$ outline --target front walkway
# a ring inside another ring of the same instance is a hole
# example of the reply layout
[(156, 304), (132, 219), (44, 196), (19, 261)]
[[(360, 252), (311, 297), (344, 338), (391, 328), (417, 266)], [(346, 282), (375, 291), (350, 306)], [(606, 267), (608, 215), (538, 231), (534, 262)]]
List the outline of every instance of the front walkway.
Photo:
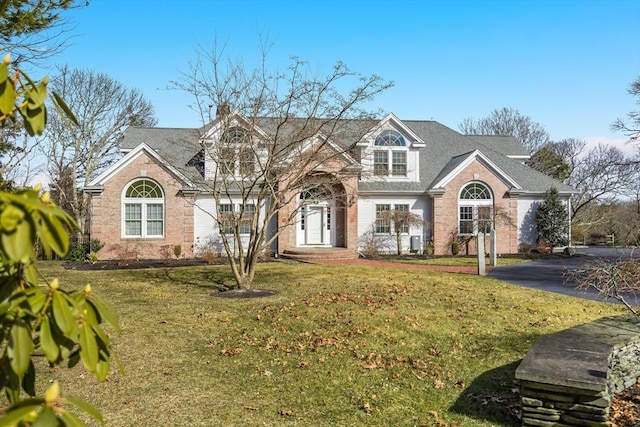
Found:
[[(360, 267), (373, 267), (396, 268), (406, 270), (431, 271), (467, 274), (477, 274), (477, 266), (452, 266), (430, 265), (412, 263), (392, 262), (381, 260), (357, 258), (359, 259), (313, 259), (303, 261), (311, 264), (326, 265), (333, 265), (342, 266), (344, 265)], [(494, 267), (486, 266), (487, 274)]]

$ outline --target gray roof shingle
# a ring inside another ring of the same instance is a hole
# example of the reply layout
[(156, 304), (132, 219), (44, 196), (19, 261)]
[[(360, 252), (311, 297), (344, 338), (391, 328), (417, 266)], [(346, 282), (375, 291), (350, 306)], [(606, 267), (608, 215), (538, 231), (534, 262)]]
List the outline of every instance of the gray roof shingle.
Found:
[[(572, 188), (537, 171), (508, 156), (516, 156), (520, 157), (528, 155), (523, 146), (513, 137), (495, 136), (469, 136), (463, 135), (435, 121), (408, 120), (402, 122), (426, 143), (424, 148), (419, 148), (420, 162), (420, 182), (360, 181), (359, 190), (363, 192), (402, 192), (421, 193), (429, 191), (436, 182), (453, 170), (470, 154), (476, 150), (480, 151), (522, 188), (524, 192), (543, 193), (551, 187), (555, 187), (562, 192), (573, 192)], [(129, 127), (121, 141), (121, 149), (129, 150), (144, 142), (168, 162), (196, 182), (202, 180), (202, 150), (199, 139), (204, 129)], [(260, 119), (261, 128), (268, 133), (276, 119)], [(344, 138), (337, 138), (334, 142), (345, 148), (351, 147), (356, 141)], [(365, 122), (353, 125), (360, 131)], [(371, 122), (366, 122), (366, 126), (371, 128)]]

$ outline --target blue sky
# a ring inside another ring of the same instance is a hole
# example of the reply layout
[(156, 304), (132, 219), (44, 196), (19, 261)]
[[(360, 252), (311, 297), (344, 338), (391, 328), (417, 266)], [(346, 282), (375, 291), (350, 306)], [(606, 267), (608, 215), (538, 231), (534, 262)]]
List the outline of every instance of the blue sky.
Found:
[(57, 59), (57, 64), (104, 73), (129, 87), (140, 89), (155, 108), (161, 127), (195, 127), (201, 124), (197, 115), (186, 106), (193, 101), (189, 94), (165, 89), (188, 70), (188, 62), (195, 59), (197, 47), (212, 48), (215, 40), (227, 44), (226, 53), (254, 65), (259, 59), (259, 35), (264, 35), (273, 43), (268, 66), (283, 68), (293, 54), (306, 60), (318, 69), (328, 69), (337, 61), (345, 62), (352, 70), (365, 74), (378, 74), (396, 85), (377, 98), (374, 105), (403, 119), (433, 119), (457, 130), (460, 122), (467, 117), (482, 118), (495, 109), (511, 106), (546, 127), (554, 141), (569, 137), (616, 142), (625, 141), (624, 136), (609, 129), (612, 120), (638, 108), (626, 88), (640, 73), (640, 0), (530, 0), (370, 1), (182, 0), (91, 0), (89, 5), (64, 15), (76, 24), (70, 44)]

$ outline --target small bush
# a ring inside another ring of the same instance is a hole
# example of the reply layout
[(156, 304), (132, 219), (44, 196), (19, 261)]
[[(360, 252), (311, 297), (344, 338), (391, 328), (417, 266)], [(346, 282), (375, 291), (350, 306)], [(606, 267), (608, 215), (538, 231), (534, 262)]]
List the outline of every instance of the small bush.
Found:
[(70, 247), (68, 252), (64, 259), (64, 260), (69, 261), (83, 261), (87, 260), (90, 253), (97, 253), (105, 245), (100, 240), (96, 239), (92, 239), (88, 241), (84, 241), (74, 240), (70, 242)]
[(182, 249), (181, 245), (175, 245), (173, 248), (173, 253), (176, 258), (176, 259), (180, 258), (180, 257), (182, 253)]
[(96, 252), (92, 252), (87, 255), (87, 261), (93, 264), (97, 263), (99, 259), (97, 254)]
[(457, 255), (460, 253), (460, 242), (459, 242), (456, 240), (451, 243), (451, 249), (452, 255), (456, 256)]

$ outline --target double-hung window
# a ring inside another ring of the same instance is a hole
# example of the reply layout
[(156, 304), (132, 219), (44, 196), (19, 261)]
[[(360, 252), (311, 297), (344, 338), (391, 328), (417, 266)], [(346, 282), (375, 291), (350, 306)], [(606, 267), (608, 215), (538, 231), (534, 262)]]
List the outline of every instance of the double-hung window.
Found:
[(376, 211), (375, 232), (379, 234), (387, 234), (391, 232), (391, 222), (389, 216), (384, 213), (390, 211), (391, 207), (389, 204), (376, 204)]
[(238, 233), (242, 235), (251, 233), (252, 226), (255, 213), (255, 204), (236, 205), (229, 203), (227, 204), (219, 204), (220, 221), (219, 221), (221, 229), (224, 234), (233, 234), (236, 222), (238, 226)]
[(218, 156), (218, 165), (221, 174), (228, 176), (244, 176), (253, 174), (255, 171), (256, 160), (255, 153), (255, 148), (251, 145), (252, 141), (247, 132), (243, 129), (239, 127), (232, 127), (225, 131), (222, 137), (220, 146), (217, 152)]
[(139, 179), (130, 184), (126, 189), (123, 198), (123, 237), (163, 237), (164, 233), (164, 198), (162, 190), (158, 184), (151, 180), (147, 179)]
[(408, 234), (409, 232), (408, 216), (409, 214), (409, 204), (397, 204), (393, 206), (396, 213), (395, 218), (396, 216), (395, 226), (400, 228), (400, 233)]
[(407, 151), (404, 137), (398, 132), (394, 130), (385, 130), (379, 134), (374, 143), (375, 147), (373, 152), (374, 176), (386, 176), (403, 177), (407, 176)]
[(233, 210), (233, 204), (219, 204), (218, 208), (220, 216), (219, 220), (219, 224), (223, 233), (226, 234), (232, 234), (233, 232), (234, 219)]
[(459, 223), (458, 230), (459, 234), (469, 235), (473, 235), (479, 232), (487, 233), (493, 228), (493, 203), (491, 191), (483, 184), (474, 182), (467, 185), (461, 191), (458, 202), (458, 217)]
[(253, 220), (255, 213), (255, 204), (246, 204), (241, 207), (241, 214), (239, 226), (239, 234), (250, 234), (252, 228)]

